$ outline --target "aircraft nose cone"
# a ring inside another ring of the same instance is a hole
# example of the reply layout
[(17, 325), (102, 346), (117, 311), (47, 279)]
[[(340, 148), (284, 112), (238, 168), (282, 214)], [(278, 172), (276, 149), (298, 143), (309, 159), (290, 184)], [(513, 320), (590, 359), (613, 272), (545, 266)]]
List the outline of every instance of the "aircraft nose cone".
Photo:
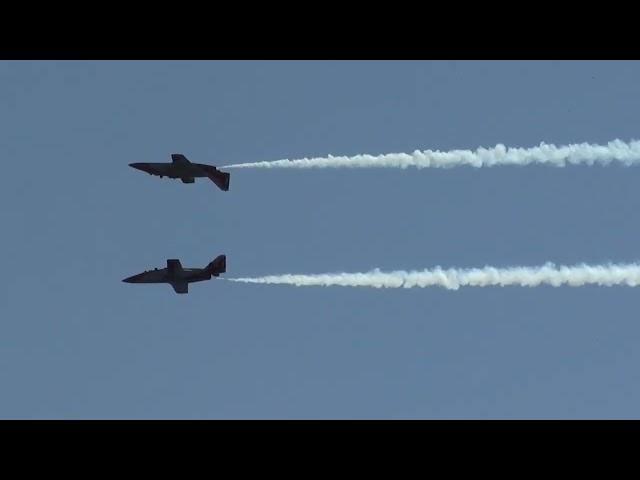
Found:
[(140, 273), (126, 278), (122, 280), (123, 282), (128, 283), (145, 283), (149, 280), (149, 276), (150, 272), (146, 271), (141, 273)]
[(138, 283), (143, 279), (144, 275), (144, 273), (140, 273), (142, 274), (137, 274), (126, 278), (122, 280), (123, 282), (128, 283)]
[(147, 163), (133, 163), (129, 164), (129, 166), (135, 169), (137, 169), (144, 172), (152, 174), (153, 170), (151, 166)]
[(129, 166), (136, 169), (144, 171), (144, 168), (142, 163), (130, 163)]

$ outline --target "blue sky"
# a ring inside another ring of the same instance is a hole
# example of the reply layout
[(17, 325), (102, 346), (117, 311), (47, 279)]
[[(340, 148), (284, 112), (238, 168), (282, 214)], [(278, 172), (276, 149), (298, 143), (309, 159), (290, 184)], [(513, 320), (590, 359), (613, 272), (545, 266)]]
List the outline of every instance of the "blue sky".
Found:
[(528, 147), (543, 142), (558, 144), (638, 139), (636, 116), (640, 106), (640, 63), (630, 62), (0, 62), (0, 124), (3, 165), (0, 211), (4, 273), (0, 278), (0, 418), (637, 418), (640, 388), (637, 378), (640, 292), (630, 287), (435, 289), (391, 290), (245, 285), (216, 280), (191, 285), (189, 295), (176, 295), (167, 285), (130, 285), (121, 279), (178, 257), (184, 266), (204, 266), (220, 253), (227, 253), (227, 276), (445, 267), (536, 265), (549, 261), (568, 263), (632, 262), (638, 259), (640, 169), (617, 166), (556, 168), (540, 166), (434, 170), (233, 170), (229, 193), (201, 180), (191, 185), (150, 176), (127, 167), (131, 162), (168, 161), (171, 153), (182, 153), (194, 161), (218, 165), (285, 158), (505, 145)]

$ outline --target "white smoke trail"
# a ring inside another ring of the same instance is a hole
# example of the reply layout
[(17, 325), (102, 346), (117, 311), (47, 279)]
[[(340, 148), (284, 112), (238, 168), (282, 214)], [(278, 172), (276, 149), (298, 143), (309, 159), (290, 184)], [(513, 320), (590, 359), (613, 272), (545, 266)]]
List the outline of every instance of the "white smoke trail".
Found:
[(444, 269), (437, 267), (431, 270), (382, 272), (378, 269), (363, 273), (343, 273), (300, 275), (285, 274), (251, 278), (227, 278), (234, 282), (269, 284), (282, 284), (300, 286), (335, 286), (389, 288), (421, 288), (437, 286), (453, 290), (466, 286), (480, 287), (495, 286), (514, 286), (533, 287), (543, 285), (550, 285), (556, 287), (564, 285), (575, 287), (587, 285), (613, 286), (617, 285), (640, 286), (640, 264), (624, 264), (557, 266), (552, 263), (547, 263), (541, 266), (500, 268), (491, 267), (463, 269)]
[(479, 148), (475, 151), (469, 150), (435, 151), (429, 150), (421, 151), (417, 150), (410, 154), (404, 153), (394, 153), (378, 155), (334, 156), (288, 160), (263, 161), (259, 162), (228, 165), (220, 168), (371, 168), (375, 167), (394, 168), (445, 168), (459, 166), (488, 167), (502, 165), (526, 165), (537, 163), (563, 167), (567, 164), (606, 165), (615, 161), (627, 166), (640, 164), (640, 141), (634, 140), (628, 143), (617, 139), (605, 145), (597, 145), (585, 143), (560, 146), (542, 143), (538, 147), (526, 148), (509, 148), (501, 144), (489, 149)]

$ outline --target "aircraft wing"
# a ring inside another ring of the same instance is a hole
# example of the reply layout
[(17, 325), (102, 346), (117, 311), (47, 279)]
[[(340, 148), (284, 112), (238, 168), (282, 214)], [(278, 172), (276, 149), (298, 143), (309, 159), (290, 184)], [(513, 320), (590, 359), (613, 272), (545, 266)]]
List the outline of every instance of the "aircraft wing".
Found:
[(180, 282), (175, 282), (171, 283), (171, 285), (176, 293), (180, 294), (184, 294), (188, 293), (188, 283), (185, 281), (178, 281)]
[(182, 154), (171, 154), (171, 156), (173, 163), (178, 164), (186, 165), (192, 163)]
[(182, 271), (182, 267), (179, 259), (168, 259), (167, 262), (167, 270), (169, 275), (172, 276), (176, 273)]

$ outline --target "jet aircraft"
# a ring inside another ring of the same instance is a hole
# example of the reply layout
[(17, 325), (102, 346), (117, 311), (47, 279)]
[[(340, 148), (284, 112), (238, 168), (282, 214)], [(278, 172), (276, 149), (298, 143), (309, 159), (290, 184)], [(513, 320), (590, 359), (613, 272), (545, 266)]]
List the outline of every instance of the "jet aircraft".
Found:
[(219, 171), (215, 166), (190, 162), (183, 154), (171, 154), (172, 162), (160, 163), (131, 163), (129, 166), (150, 174), (162, 177), (166, 176), (175, 179), (180, 178), (183, 183), (194, 183), (196, 178), (206, 177), (213, 181), (222, 191), (229, 191), (230, 174), (225, 172)]
[(204, 268), (183, 268), (179, 259), (168, 259), (166, 268), (150, 270), (124, 279), (123, 282), (130, 283), (167, 283), (171, 285), (177, 294), (184, 294), (188, 293), (188, 283), (210, 280), (212, 276), (217, 277), (222, 273), (226, 273), (226, 255), (220, 255)]

